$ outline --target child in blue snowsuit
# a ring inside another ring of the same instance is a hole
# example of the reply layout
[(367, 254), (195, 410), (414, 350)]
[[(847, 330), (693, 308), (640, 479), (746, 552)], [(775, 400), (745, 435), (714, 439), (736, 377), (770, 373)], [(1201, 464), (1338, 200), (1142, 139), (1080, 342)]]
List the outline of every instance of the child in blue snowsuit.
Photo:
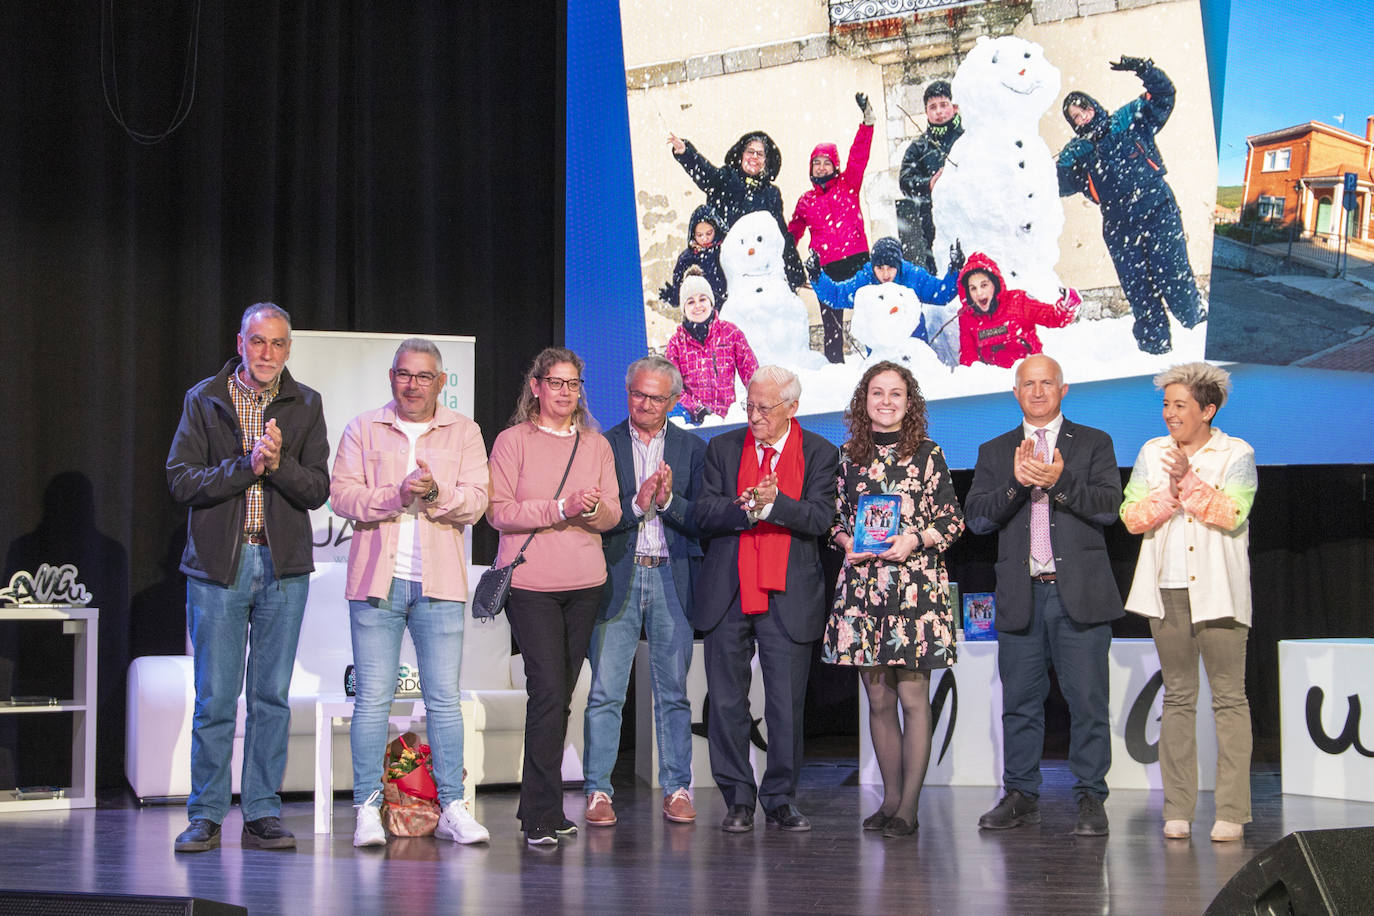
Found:
[(1081, 192), (1101, 206), (1104, 239), (1135, 320), (1133, 331), (1141, 351), (1156, 354), (1168, 353), (1173, 345), (1164, 303), (1184, 327), (1191, 328), (1205, 318), (1188, 256), (1181, 215), (1173, 193), (1164, 179), (1166, 170), (1153, 136), (1167, 121), (1175, 103), (1175, 86), (1149, 59), (1124, 56), (1110, 67), (1137, 73), (1146, 91), (1139, 98), (1109, 114), (1096, 100), (1082, 92), (1070, 92), (1063, 102), (1063, 114), (1077, 135), (1057, 156), (1057, 169), (1061, 197)]
[[(957, 244), (952, 249), (949, 269), (943, 278), (937, 278), (926, 270), (904, 259), (900, 242), (896, 238), (884, 237), (873, 243), (869, 262), (848, 280), (836, 282), (819, 270), (818, 261), (810, 260), (807, 264), (813, 290), (821, 304), (832, 309), (853, 309), (855, 295), (859, 289), (872, 284), (893, 282), (911, 289), (922, 303), (942, 305), (952, 300), (957, 292), (958, 274), (964, 263), (962, 251)], [(912, 337), (930, 343), (923, 313)]]

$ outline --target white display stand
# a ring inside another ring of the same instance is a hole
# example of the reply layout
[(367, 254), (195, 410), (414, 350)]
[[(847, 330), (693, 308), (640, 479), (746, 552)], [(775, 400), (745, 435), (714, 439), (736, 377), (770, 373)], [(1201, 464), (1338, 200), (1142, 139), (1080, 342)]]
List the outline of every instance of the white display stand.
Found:
[[(653, 705), (648, 642), (641, 639), (636, 650), (634, 683), (635, 701), (635, 771), (638, 778), (657, 788), (661, 787), (658, 778), (658, 749), (653, 717)], [(687, 683), (687, 693), (691, 708), (691, 720), (693, 724), (692, 751), (692, 787), (711, 787), (715, 786), (711, 771), (708, 740), (705, 734), (703, 710), (707, 694), (703, 641), (695, 639)], [(767, 741), (767, 728), (764, 719), (764, 686), (756, 650), (751, 662), (750, 709), (760, 735)], [(756, 782), (761, 781), (767, 764), (767, 752), (751, 742), (750, 758)], [(569, 729), (581, 727), (581, 723), (573, 722)]]
[(59, 810), (91, 807), (95, 806), (95, 756), (97, 693), (98, 608), (23, 605), (0, 609), (0, 622), (37, 621), (61, 622), (63, 634), (73, 635), (73, 682), (70, 698), (59, 698), (56, 705), (13, 705), (7, 696), (0, 704), (0, 715), (39, 715), (67, 712), (72, 714), (71, 786), (62, 788), (62, 797), (19, 799), (10, 789), (0, 790), (0, 812)]
[[(939, 755), (950, 729), (951, 702), (947, 697), (936, 725), (926, 785), (1000, 785), (1002, 772), (1002, 692), (997, 667), (997, 643), (993, 641), (966, 642), (959, 640), (956, 666), (933, 674), (931, 681), (932, 697), (943, 679), (953, 673), (958, 689), (958, 709), (952, 736), (943, 760)], [(1109, 654), (1109, 706), (1112, 758), (1106, 781), (1111, 789), (1157, 789), (1161, 787), (1157, 754), (1163, 689), (1154, 688), (1142, 726), (1129, 742), (1137, 748), (1138, 759), (1129, 752), (1127, 734), (1131, 712), (1160, 669), (1152, 639), (1114, 639)], [(1215, 789), (1216, 740), (1210, 693), (1204, 674), (1200, 671), (1197, 722), (1200, 790)], [(861, 686), (859, 695), (860, 749), (859, 784), (881, 786), (881, 777), (873, 751), (868, 724), (868, 702)]]
[[(1161, 671), (1153, 639), (1145, 638), (1113, 639), (1109, 657), (1109, 682), (1112, 764), (1107, 776), (1108, 786), (1113, 789), (1163, 789), (1158, 758), (1158, 744), (1161, 728), (1163, 683), (1153, 678)], [(1196, 738), (1199, 790), (1215, 791), (1217, 747), (1211, 692), (1204, 668), (1199, 659), (1199, 684), (1196, 708)], [(1143, 729), (1132, 727), (1131, 714), (1137, 703), (1144, 704), (1148, 701), (1148, 715), (1143, 716)], [(1146, 748), (1139, 747), (1142, 739), (1148, 744)], [(1135, 755), (1131, 751), (1130, 743), (1135, 745)], [(1144, 696), (1147, 690), (1152, 692), (1148, 699)], [(1128, 741), (1128, 731), (1134, 733)]]
[[(964, 642), (961, 638), (957, 645), (957, 660), (954, 667), (933, 672), (930, 681), (932, 698), (939, 688), (942, 679), (952, 677), (957, 685), (957, 711), (951, 736), (951, 716), (954, 712), (953, 694), (948, 694), (935, 727), (925, 785), (958, 785), (993, 786), (1001, 783), (1002, 745), (1001, 717), (1002, 705), (1000, 682), (997, 671), (997, 643), (993, 641)], [(882, 780), (872, 746), (867, 695), (863, 685), (858, 684), (860, 757), (859, 782), (863, 785), (882, 785)], [(948, 735), (950, 743), (942, 758), (940, 753)]]
[[(327, 834), (333, 832), (333, 727), (352, 719), (354, 708), (354, 699), (343, 694), (319, 695), (315, 704), (315, 740), (314, 833)], [(426, 711), (422, 699), (407, 699), (394, 700), (389, 720), (402, 734), (424, 721)], [(474, 722), (476, 718), (476, 703), (468, 691), (463, 691), (461, 703), (464, 726), (464, 745), (471, 748), (474, 742)], [(475, 800), (475, 783), (466, 767), (464, 773), (464, 798), (470, 802)]]
[[(1323, 639), (1288, 640), (1278, 641), (1282, 792), (1374, 803), (1374, 748), (1374, 638), (1327, 638)], [(1320, 706), (1309, 723), (1308, 704), (1320, 699)], [(1360, 716), (1352, 715), (1352, 703), (1360, 704)]]

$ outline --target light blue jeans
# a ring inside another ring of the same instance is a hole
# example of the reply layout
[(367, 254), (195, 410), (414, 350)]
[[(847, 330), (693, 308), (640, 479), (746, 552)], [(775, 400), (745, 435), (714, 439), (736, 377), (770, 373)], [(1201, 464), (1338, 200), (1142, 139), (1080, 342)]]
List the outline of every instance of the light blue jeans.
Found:
[(243, 544), (235, 580), (230, 586), (191, 576), (187, 576), (187, 624), (193, 645), (196, 695), (191, 746), (191, 793), (188, 799), (188, 819), (205, 818), (221, 824), (231, 804), (231, 770), (238, 695), (244, 690), (246, 656), (246, 715), (240, 809), (246, 821), (280, 814), (281, 801), (278, 794), (285, 772), (290, 713), (288, 693), (310, 579), (306, 574), (275, 578), (269, 547)]
[(400, 651), (404, 631), (409, 628), (416, 651), (435, 780), (441, 806), (464, 797), (462, 778), (464, 741), (459, 685), (465, 610), (464, 602), (434, 600), (421, 595), (421, 583), (394, 578), (387, 600), (349, 601), (356, 688), (350, 733), (354, 805), (381, 804), (382, 779), (391, 705), (396, 691)]
[(596, 622), (589, 649), (592, 679), (585, 715), (584, 791), (613, 794), (610, 777), (619, 752), (623, 709), (630, 673), (642, 627), (649, 644), (650, 671), (659, 759), (658, 780), (666, 795), (690, 785), (692, 746), (690, 705), (685, 690), (693, 649), (693, 630), (680, 603), (672, 578), (670, 563), (655, 567), (634, 566), (629, 591), (611, 619)]

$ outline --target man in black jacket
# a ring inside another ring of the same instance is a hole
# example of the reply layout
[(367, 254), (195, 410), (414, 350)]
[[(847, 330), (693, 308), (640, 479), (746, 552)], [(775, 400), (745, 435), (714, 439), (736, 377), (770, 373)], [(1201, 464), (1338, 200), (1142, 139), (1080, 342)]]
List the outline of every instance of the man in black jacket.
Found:
[(165, 468), (173, 499), (189, 509), (188, 538), (180, 569), (187, 575), (187, 617), (194, 655), (196, 697), (193, 721), (188, 826), (174, 842), (176, 852), (202, 852), (220, 845), (220, 827), (231, 801), (231, 768), (237, 706), (247, 660), (247, 713), (241, 786), (244, 848), (294, 848), (296, 839), (279, 820), (289, 721), (288, 691), (313, 563), (309, 510), (323, 505), (329, 493), (328, 446), (320, 396), (295, 381), (285, 369), (291, 346), (290, 315), (272, 303), (258, 303), (245, 310), (237, 340), (238, 359), (231, 359), (218, 374), (189, 389)]
[(1049, 668), (1054, 667), (1071, 713), (1069, 767), (1075, 778), (1078, 817), (1074, 832), (1089, 837), (1108, 833), (1108, 821), (1103, 802), (1109, 792), (1105, 779), (1111, 760), (1108, 669), (1112, 620), (1125, 615), (1105, 546), (1104, 527), (1115, 522), (1122, 498), (1120, 475), (1111, 438), (1106, 432), (1066, 420), (1059, 409), (1067, 389), (1059, 363), (1040, 353), (1017, 364), (1015, 394), (1024, 416), (1019, 426), (981, 445), (972, 486), (964, 504), (967, 527), (979, 534), (998, 532), (996, 615), (999, 672), (1003, 695), (1003, 799), (979, 820), (980, 829), (1003, 829), (1040, 822), (1039, 798), (1044, 731), (1044, 703), (1049, 691)]
[(932, 211), (932, 189), (942, 171), (951, 148), (963, 132), (961, 117), (951, 97), (951, 84), (945, 80), (936, 80), (927, 87), (923, 96), (928, 125), (927, 130), (911, 143), (904, 155), (899, 174), (899, 185), (904, 197), (896, 201), (900, 235), (905, 258), (932, 273), (936, 271), (932, 250), (935, 233)]

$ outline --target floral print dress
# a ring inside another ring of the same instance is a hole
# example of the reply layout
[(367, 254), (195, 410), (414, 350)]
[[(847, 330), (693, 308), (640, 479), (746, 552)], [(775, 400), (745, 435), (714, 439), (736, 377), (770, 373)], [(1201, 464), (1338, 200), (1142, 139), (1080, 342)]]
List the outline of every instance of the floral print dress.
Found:
[(843, 532), (852, 537), (858, 498), (865, 493), (899, 493), (903, 498), (899, 533), (915, 533), (932, 527), (940, 536), (934, 547), (915, 549), (903, 564), (874, 559), (843, 565), (822, 644), (822, 660), (831, 664), (861, 666), (901, 666), (926, 669), (950, 667), (956, 659), (954, 617), (949, 600), (949, 581), (942, 554), (964, 531), (963, 516), (941, 448), (927, 438), (907, 460), (897, 459), (896, 434), (875, 434), (876, 455), (866, 466), (855, 466), (847, 456), (839, 464), (837, 494), (838, 518), (831, 532), (832, 539)]

